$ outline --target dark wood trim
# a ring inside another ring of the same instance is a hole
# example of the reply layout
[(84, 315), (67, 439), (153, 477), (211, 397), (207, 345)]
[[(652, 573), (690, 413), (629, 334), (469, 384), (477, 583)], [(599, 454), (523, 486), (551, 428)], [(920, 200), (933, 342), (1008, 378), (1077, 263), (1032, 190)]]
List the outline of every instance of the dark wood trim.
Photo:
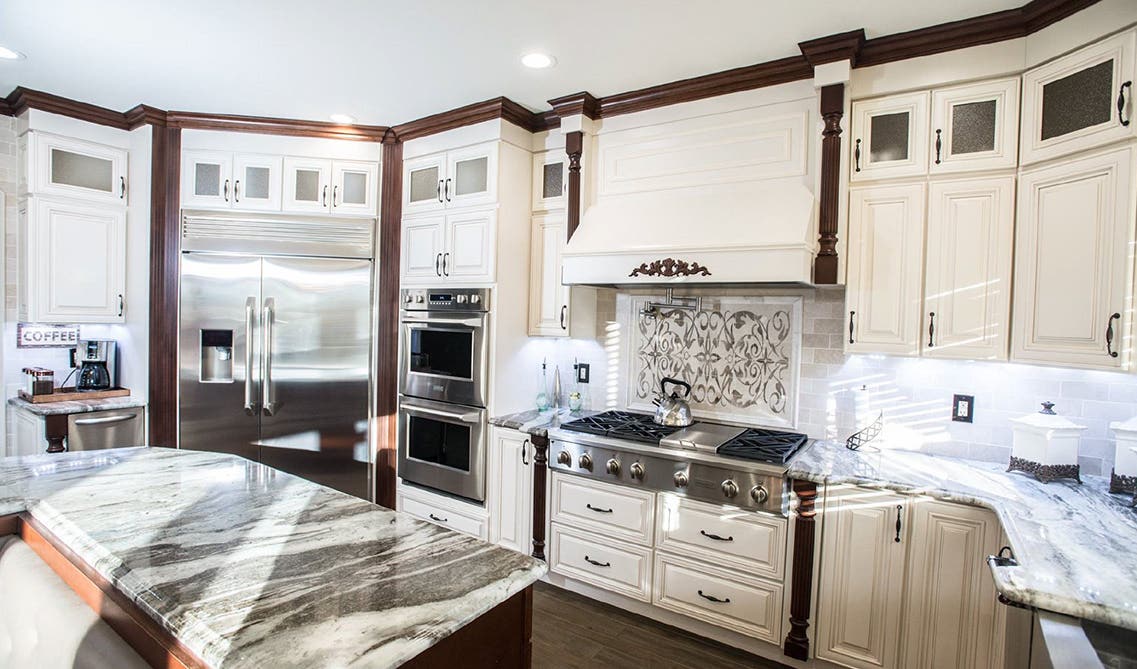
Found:
[(0, 515), (0, 536), (10, 535), (19, 533), (21, 524), (19, 514)]
[(791, 487), (798, 499), (798, 507), (794, 515), (794, 538), (791, 562), (790, 629), (784, 641), (783, 649), (786, 656), (805, 661), (809, 659), (809, 639), (807, 634), (812, 600), (813, 570), (815, 546), (815, 507), (817, 492), (817, 485), (810, 481), (794, 479)]
[(402, 143), (389, 140), (383, 144), (382, 163), (381, 206), (377, 247), (378, 280), (376, 304), (378, 324), (376, 350), (376, 434), (375, 502), (393, 510), (396, 504), (397, 415), (398, 341), (402, 186)]
[(566, 151), (569, 161), (568, 166), (567, 219), (566, 225), (567, 229), (567, 236), (570, 240), (580, 223), (581, 207), (581, 161), (583, 149), (583, 131), (575, 131), (566, 134)]
[(842, 147), (840, 122), (843, 116), (844, 102), (844, 84), (838, 83), (822, 87), (820, 97), (820, 112), (825, 125), (822, 134), (822, 149), (819, 197), (819, 250), (814, 262), (814, 284), (838, 284), (838, 259), (837, 242)]
[(8, 102), (6, 98), (0, 98), (0, 115), (5, 116), (13, 116), (15, 115), (10, 104)]
[(145, 124), (157, 126), (164, 126), (167, 122), (167, 112), (144, 104), (139, 104), (124, 113), (127, 126), (132, 130)]
[(531, 585), (454, 632), (402, 665), (408, 669), (435, 669), (445, 667), (512, 669), (526, 669), (531, 666), (532, 654), (532, 587)]
[(68, 416), (65, 414), (57, 414), (55, 415), (46, 415), (44, 423), (45, 427), (44, 436), (48, 443), (47, 453), (58, 453), (65, 452), (64, 442), (68, 433)]
[(1095, 4), (1101, 0), (1033, 0), (1022, 7), (1026, 35), (1032, 34)]
[(6, 101), (12, 115), (19, 115), (29, 108), (62, 115), (97, 124), (125, 130), (129, 128), (124, 114), (107, 108), (23, 87), (17, 87), (7, 96)]
[(552, 113), (557, 119), (582, 114), (591, 119), (597, 119), (600, 115), (600, 104), (598, 99), (586, 92), (580, 92), (574, 94), (552, 99), (548, 101), (552, 108)]
[(540, 115), (505, 97), (499, 97), (429, 116), (416, 120), (393, 126), (392, 130), (400, 141), (406, 141), (473, 124), (496, 119), (504, 119), (531, 132), (543, 129)]
[(179, 242), (179, 186), (181, 131), (178, 127), (152, 126), (151, 171), (150, 287), (149, 300), (149, 445), (173, 447), (177, 445), (177, 398)]
[(166, 115), (166, 121), (169, 126), (185, 129), (201, 129), (264, 134), (378, 142), (386, 135), (388, 128), (384, 126), (352, 125), (342, 125), (330, 122), (251, 116), (212, 114), (178, 111), (168, 111)]
[(545, 548), (546, 544), (546, 497), (548, 473), (548, 449), (551, 441), (546, 437), (531, 435), (530, 441), (534, 448), (533, 462), (534, 466), (532, 517), (532, 557), (543, 561), (546, 560)]
[(850, 60), (855, 65), (858, 54), (866, 39), (864, 28), (801, 42), (798, 45), (802, 54), (812, 67), (827, 63), (845, 60)]
[(204, 668), (209, 666), (191, 650), (140, 609), (106, 579), (87, 564), (30, 516), (23, 515), (19, 527), (20, 538), (105, 622), (152, 667), (167, 669), (187, 669)]

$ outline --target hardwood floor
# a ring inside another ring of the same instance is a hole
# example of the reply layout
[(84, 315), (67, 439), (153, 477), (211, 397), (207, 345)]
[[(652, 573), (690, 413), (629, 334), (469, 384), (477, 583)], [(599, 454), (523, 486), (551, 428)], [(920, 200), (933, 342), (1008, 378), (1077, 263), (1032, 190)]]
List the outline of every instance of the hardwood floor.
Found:
[(691, 634), (684, 631), (538, 581), (534, 586), (533, 639), (533, 669), (588, 669), (599, 667), (611, 669), (784, 669), (785, 665), (770, 661)]

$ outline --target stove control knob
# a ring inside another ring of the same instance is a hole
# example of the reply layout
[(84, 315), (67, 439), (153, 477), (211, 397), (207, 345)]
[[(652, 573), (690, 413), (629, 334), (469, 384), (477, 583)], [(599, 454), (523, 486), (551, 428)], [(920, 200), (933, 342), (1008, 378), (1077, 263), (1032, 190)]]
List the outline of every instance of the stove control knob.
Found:
[(558, 464), (565, 465), (571, 465), (572, 457), (570, 453), (563, 450), (559, 452), (557, 459)]
[(414, 298), (411, 294), (406, 294), (404, 297), (404, 302), (409, 304), (409, 303), (413, 302)]
[(424, 296), (421, 294), (417, 294), (419, 295), (415, 295), (415, 302), (418, 303), (423, 303), (424, 301)]
[(476, 294), (474, 294), (469, 296), (469, 302), (472, 304), (478, 304), (481, 300), (480, 296)]
[(639, 462), (634, 462), (630, 467), (630, 473), (633, 478), (639, 480), (643, 480), (645, 474), (645, 470), (643, 465)]
[(607, 460), (606, 469), (607, 473), (614, 476), (618, 476), (620, 472), (621, 467), (619, 461), (614, 458)]
[(462, 304), (466, 303), (467, 299), (468, 299), (466, 295), (459, 294), (456, 298), (457, 303)]
[(732, 499), (737, 496), (739, 489), (737, 484), (733, 480), (727, 479), (721, 485), (721, 490), (725, 497)]
[(689, 482), (688, 476), (685, 472), (679, 471), (674, 476), (674, 482), (677, 487), (682, 488), (686, 488)]
[(750, 489), (750, 496), (755, 503), (761, 505), (766, 503), (769, 498), (769, 494), (766, 488), (760, 484), (755, 486)]
[(579, 466), (584, 469), (591, 471), (593, 466), (592, 456), (588, 453), (580, 455), (579, 462)]

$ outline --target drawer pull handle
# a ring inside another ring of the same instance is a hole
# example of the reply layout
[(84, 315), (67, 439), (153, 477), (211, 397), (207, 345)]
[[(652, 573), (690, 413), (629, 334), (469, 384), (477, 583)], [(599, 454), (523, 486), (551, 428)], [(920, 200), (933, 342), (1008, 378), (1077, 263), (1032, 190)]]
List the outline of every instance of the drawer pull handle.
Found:
[(613, 513), (613, 509), (609, 508), (610, 509), (605, 509), (593, 506), (588, 502), (585, 507), (595, 512), (602, 513)]
[(697, 592), (699, 596), (712, 602), (719, 603), (731, 603), (730, 597), (722, 599), (716, 597), (712, 595), (704, 594), (702, 590), (698, 590)]
[(1105, 335), (1107, 350), (1108, 355), (1114, 358), (1118, 358), (1118, 352), (1112, 350), (1112, 346), (1114, 337), (1114, 333), (1113, 322), (1121, 317), (1120, 313), (1113, 313), (1109, 318), (1107, 322), (1107, 327)]
[(76, 426), (95, 425), (124, 422), (134, 419), (138, 415), (134, 413), (111, 416), (95, 418), (77, 419), (74, 421)]
[(435, 521), (440, 522), (444, 522), (442, 523), (448, 522), (448, 519), (444, 518), (440, 518), (431, 512), (430, 514), (428, 514), (429, 518)]
[(584, 558), (586, 562), (595, 566), (602, 567), (609, 567), (611, 566), (610, 562), (600, 562), (592, 559), (587, 555), (585, 555)]
[(700, 530), (700, 534), (710, 539), (717, 541), (730, 542), (734, 541), (733, 536), (723, 537), (712, 533), (708, 533), (704, 530)]

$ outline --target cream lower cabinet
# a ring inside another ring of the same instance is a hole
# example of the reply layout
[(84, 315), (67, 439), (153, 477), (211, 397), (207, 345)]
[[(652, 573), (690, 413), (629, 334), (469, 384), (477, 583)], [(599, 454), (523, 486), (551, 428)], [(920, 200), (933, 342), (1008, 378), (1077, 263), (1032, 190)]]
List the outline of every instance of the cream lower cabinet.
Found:
[(527, 554), (531, 553), (533, 493), (533, 448), (529, 435), (513, 430), (496, 428), (492, 431), (490, 456), (491, 468), (491, 515), (492, 523), (491, 540), (501, 546)]
[(1013, 360), (1106, 369), (1122, 368), (1127, 356), (1124, 343), (1129, 322), (1131, 291), (1129, 255), (1134, 236), (1133, 149), (1121, 148), (1025, 172), (1020, 175), (1016, 240)]
[(999, 609), (985, 557), (998, 551), (1000, 532), (996, 519), (988, 510), (862, 488), (844, 486), (828, 490), (824, 505), (817, 610), (817, 658), (854, 669), (937, 667), (963, 669), (1001, 666), (1004, 614)]
[(397, 485), (396, 494), (396, 509), (428, 522), (476, 537), (484, 541), (489, 540), (490, 528), (490, 519), (485, 507), (405, 484), (400, 480)]

